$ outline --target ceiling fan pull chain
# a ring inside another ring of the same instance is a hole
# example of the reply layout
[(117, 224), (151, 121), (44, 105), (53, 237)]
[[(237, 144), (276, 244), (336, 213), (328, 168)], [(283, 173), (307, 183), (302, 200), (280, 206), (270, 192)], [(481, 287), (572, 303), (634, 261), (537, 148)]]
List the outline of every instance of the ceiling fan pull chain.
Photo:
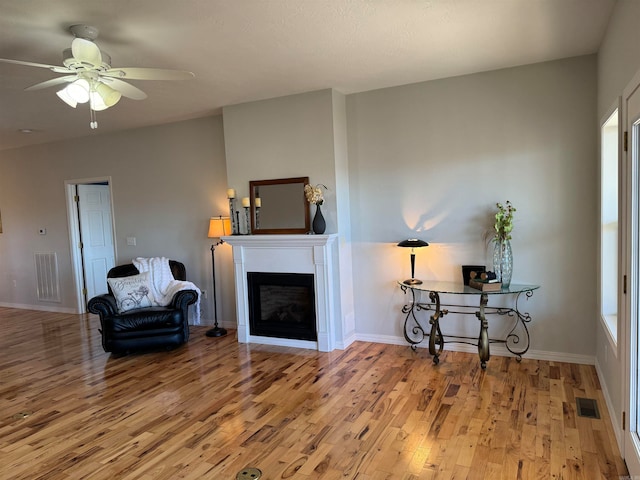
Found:
[(92, 129), (96, 129), (98, 128), (97, 117), (96, 111), (92, 108), (93, 106), (93, 102), (94, 101), (90, 100), (89, 111), (90, 109), (90, 128)]

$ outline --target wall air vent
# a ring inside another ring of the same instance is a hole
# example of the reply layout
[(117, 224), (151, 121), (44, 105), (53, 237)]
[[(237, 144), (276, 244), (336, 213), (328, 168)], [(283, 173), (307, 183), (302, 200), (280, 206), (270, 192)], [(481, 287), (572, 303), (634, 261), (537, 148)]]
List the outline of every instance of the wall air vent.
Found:
[(35, 253), (35, 264), (36, 272), (37, 292), (38, 300), (45, 301), (60, 302), (60, 294), (58, 272), (57, 255), (54, 251), (47, 253)]

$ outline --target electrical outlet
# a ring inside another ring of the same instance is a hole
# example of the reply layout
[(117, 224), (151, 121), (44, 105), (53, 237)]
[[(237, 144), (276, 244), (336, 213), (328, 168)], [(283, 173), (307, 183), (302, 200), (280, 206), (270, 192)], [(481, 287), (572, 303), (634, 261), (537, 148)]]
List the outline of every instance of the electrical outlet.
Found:
[(238, 473), (235, 480), (257, 480), (261, 477), (262, 473), (259, 469), (250, 467), (245, 468)]

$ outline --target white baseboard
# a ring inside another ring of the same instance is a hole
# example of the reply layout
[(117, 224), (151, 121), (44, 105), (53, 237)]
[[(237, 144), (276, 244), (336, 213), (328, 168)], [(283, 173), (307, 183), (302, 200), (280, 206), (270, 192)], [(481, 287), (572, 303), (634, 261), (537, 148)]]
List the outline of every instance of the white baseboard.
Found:
[[(271, 345), (290, 346), (302, 348), (310, 348), (315, 349), (318, 345), (311, 345), (315, 342), (293, 341), (285, 339), (281, 339), (265, 337), (255, 337), (261, 339), (255, 343), (259, 343)], [(337, 341), (334, 348), (338, 350), (343, 350), (349, 347), (353, 343), (358, 340), (357, 334), (353, 331), (343, 342)], [(233, 322), (219, 322), (219, 326), (226, 329), (230, 329), (234, 330), (237, 329), (237, 323)], [(200, 324), (196, 326), (213, 327), (215, 320), (202, 318)]]
[(622, 452), (623, 450), (623, 431), (619, 423), (614, 417), (612, 413), (617, 411), (612, 402), (608, 391), (606, 382), (603, 381), (604, 375), (602, 371), (598, 362), (596, 360), (595, 365), (596, 371), (601, 387), (605, 401), (609, 414), (611, 421), (619, 451)]
[(336, 349), (343, 350), (344, 350), (357, 340), (357, 335), (353, 331), (344, 341), (336, 343)]
[[(595, 356), (574, 354), (563, 352), (553, 352), (530, 349), (522, 358), (568, 363), (592, 365), (596, 365)], [(353, 332), (342, 342), (336, 342), (336, 349), (344, 350), (355, 341), (365, 341), (367, 342), (409, 346), (409, 345), (403, 337), (369, 334), (360, 334)], [(477, 353), (477, 347), (473, 345), (450, 343), (445, 345), (444, 349), (450, 351), (473, 353)], [(516, 357), (512, 353), (507, 350), (504, 345), (498, 344), (492, 344), (490, 347), (491, 356)], [(237, 328), (236, 322), (218, 322), (222, 328), (233, 329)], [(201, 326), (213, 326), (214, 321), (207, 319), (201, 319)], [(428, 348), (428, 343), (424, 342), (417, 346), (420, 348)]]
[(37, 305), (17, 304), (4, 302), (0, 302), (0, 307), (1, 307), (30, 310), (40, 311), (44, 311), (57, 313), (74, 314), (79, 314), (78, 310), (74, 308), (59, 307), (44, 305)]
[[(595, 365), (595, 356), (573, 354), (562, 352), (550, 352), (530, 349), (523, 357), (523, 358), (580, 364)], [(356, 334), (356, 340), (379, 343), (410, 346), (403, 337), (381, 335), (361, 334)], [(477, 353), (477, 349), (474, 345), (449, 343), (444, 346), (445, 350), (460, 352)], [(507, 350), (504, 345), (492, 344), (490, 347), (490, 352), (492, 356), (499, 356), (516, 357), (512, 353)], [(428, 348), (428, 343), (424, 342), (417, 346), (420, 348)]]

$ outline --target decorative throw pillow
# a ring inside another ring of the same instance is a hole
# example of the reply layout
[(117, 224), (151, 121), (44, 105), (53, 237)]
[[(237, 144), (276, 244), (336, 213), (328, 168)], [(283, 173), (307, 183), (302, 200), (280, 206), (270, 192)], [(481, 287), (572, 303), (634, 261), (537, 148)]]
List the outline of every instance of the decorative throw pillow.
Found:
[(119, 312), (124, 312), (135, 309), (149, 307), (155, 304), (155, 301), (149, 285), (149, 273), (145, 272), (134, 276), (115, 278), (108, 278), (107, 280), (115, 297)]

